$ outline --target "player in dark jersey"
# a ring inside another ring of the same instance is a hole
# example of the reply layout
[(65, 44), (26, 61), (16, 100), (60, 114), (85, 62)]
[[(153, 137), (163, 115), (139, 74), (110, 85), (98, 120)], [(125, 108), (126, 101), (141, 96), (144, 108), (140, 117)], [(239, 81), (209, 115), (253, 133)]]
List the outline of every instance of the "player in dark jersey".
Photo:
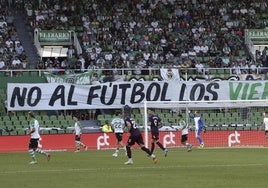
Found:
[(151, 153), (149, 149), (144, 146), (144, 143), (142, 135), (140, 131), (136, 125), (135, 121), (132, 117), (131, 119), (126, 113), (125, 124), (128, 129), (129, 135), (129, 136), (126, 147), (128, 159), (128, 161), (124, 163), (127, 165), (129, 164), (133, 164), (132, 154), (131, 150), (131, 146), (133, 146), (136, 142), (140, 147), (140, 148), (148, 154), (148, 156), (152, 158), (154, 163), (156, 164), (157, 163), (157, 159), (155, 155)]
[(162, 125), (162, 121), (160, 117), (156, 114), (154, 109), (149, 109), (148, 112), (149, 115), (148, 120), (148, 126), (150, 126), (151, 130), (152, 139), (151, 144), (151, 153), (153, 153), (155, 148), (155, 143), (163, 150), (165, 158), (167, 155), (168, 151), (159, 141), (159, 126)]

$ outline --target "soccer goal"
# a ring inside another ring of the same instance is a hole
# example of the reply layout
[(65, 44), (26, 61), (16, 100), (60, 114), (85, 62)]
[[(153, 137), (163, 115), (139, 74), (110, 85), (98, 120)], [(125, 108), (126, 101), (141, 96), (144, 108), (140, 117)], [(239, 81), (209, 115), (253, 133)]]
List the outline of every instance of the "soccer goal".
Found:
[[(230, 100), (224, 100), (220, 101), (145, 101), (140, 109), (140, 111), (144, 127), (144, 135), (145, 145), (148, 146), (150, 135), (150, 129), (147, 125), (148, 115), (148, 109), (152, 107), (162, 120), (163, 125), (160, 129), (160, 137), (166, 146), (167, 147), (180, 147), (180, 128), (178, 125), (178, 114), (182, 114), (189, 127), (192, 131), (189, 132), (189, 142), (197, 144), (193, 127), (194, 127), (194, 121), (188, 118), (189, 110), (192, 114), (196, 111), (200, 112), (204, 122), (206, 130), (202, 136), (204, 140), (206, 147), (259, 147), (268, 146), (268, 141), (265, 137), (264, 128), (262, 124), (263, 122), (263, 112), (268, 111), (268, 100), (238, 100), (234, 101)], [(170, 134), (174, 142), (171, 144), (165, 140), (167, 134)]]

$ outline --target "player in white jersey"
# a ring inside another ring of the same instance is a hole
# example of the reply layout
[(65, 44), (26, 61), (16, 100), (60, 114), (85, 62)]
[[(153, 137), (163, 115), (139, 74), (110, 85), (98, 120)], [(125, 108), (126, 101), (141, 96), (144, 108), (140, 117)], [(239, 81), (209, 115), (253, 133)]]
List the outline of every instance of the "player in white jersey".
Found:
[(116, 117), (114, 118), (113, 119), (111, 123), (114, 134), (115, 132), (116, 140), (116, 150), (114, 154), (111, 156), (117, 157), (119, 153), (119, 149), (120, 147), (124, 148), (124, 149), (126, 153), (126, 149), (125, 145), (122, 140), (123, 138), (124, 129), (125, 125), (124, 118), (123, 120), (121, 112), (116, 112)]
[(77, 116), (73, 116), (73, 119), (75, 123), (74, 126), (75, 142), (76, 148), (75, 152), (80, 152), (80, 147), (83, 147), (86, 152), (88, 148), (83, 142), (81, 142), (82, 129), (81, 124), (81, 123), (78, 118)]
[(188, 126), (184, 119), (183, 120), (183, 116), (180, 114), (178, 114), (178, 120), (181, 132), (181, 144), (183, 144), (186, 148), (188, 152), (192, 151), (192, 145), (186, 141), (188, 141), (188, 135), (189, 131)]
[(268, 139), (268, 111), (266, 112), (264, 112), (263, 115), (264, 116), (263, 121), (263, 127), (264, 125), (266, 139)]
[(30, 137), (29, 150), (28, 151), (32, 159), (33, 160), (29, 163), (31, 164), (36, 164), (37, 162), (35, 154), (35, 152), (40, 154), (46, 156), (48, 161), (50, 160), (50, 154), (44, 151), (39, 148), (38, 147), (40, 138), (39, 129), (39, 124), (38, 120), (36, 120), (33, 112), (31, 110), (28, 114), (28, 116), (30, 123), (29, 128), (27, 133), (31, 136)]

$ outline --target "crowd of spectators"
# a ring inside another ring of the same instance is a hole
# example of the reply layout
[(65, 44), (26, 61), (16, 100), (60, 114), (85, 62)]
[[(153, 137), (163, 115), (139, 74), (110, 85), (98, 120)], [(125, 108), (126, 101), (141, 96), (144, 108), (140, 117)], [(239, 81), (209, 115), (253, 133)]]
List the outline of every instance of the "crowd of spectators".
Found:
[[(247, 73), (250, 69), (253, 73), (258, 67), (267, 66), (267, 59), (266, 50), (260, 51), (260, 57), (255, 59), (247, 52), (244, 42), (244, 29), (263, 28), (267, 26), (258, 24), (259, 15), (267, 12), (267, 1), (263, 0), (250, 1), (250, 0), (235, 1), (213, 0), (128, 0), (124, 1), (116, 0), (106, 0), (102, 1), (92, 0), (47, 0), (37, 1), (25, 0), (24, 5), (25, 16), (33, 31), (37, 29), (51, 30), (56, 29), (79, 29), (79, 35), (83, 49), (83, 54), (76, 54), (72, 47), (67, 59), (45, 59), (37, 64), (37, 68), (44, 69), (54, 69), (57, 74), (59, 69), (74, 69), (84, 71), (92, 69), (134, 68), (133, 74), (144, 74), (143, 68), (173, 67), (178, 68), (196, 68), (197, 74), (203, 74), (206, 68), (232, 68), (235, 74)], [(11, 39), (15, 45), (16, 32), (14, 28), (10, 33)], [(24, 54), (18, 54), (17, 50), (12, 56), (22, 58)], [(6, 42), (8, 38), (3, 40)]]
[[(17, 70), (23, 69), (27, 69), (28, 67), (27, 56), (24, 50), (23, 46), (19, 37), (16, 29), (13, 24), (14, 18), (14, 17), (10, 9), (6, 6), (1, 4), (0, 19), (0, 70), (19, 69)], [(14, 73), (14, 75), (19, 76), (22, 72), (18, 71)], [(7, 71), (5, 74), (7, 76), (11, 73)]]

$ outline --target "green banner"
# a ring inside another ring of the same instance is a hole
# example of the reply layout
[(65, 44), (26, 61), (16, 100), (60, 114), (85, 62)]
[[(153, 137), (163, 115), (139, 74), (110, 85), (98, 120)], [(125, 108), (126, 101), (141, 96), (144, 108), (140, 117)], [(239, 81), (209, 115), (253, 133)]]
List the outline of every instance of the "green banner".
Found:
[(253, 41), (268, 41), (268, 30), (266, 29), (249, 29), (248, 32), (248, 37)]
[(69, 83), (83, 85), (89, 85), (91, 84), (92, 76), (93, 71), (88, 71), (84, 73), (68, 74), (62, 75), (58, 75), (48, 72), (44, 72), (44, 75), (48, 83)]
[(71, 33), (69, 31), (63, 30), (39, 30), (38, 35), (39, 42), (43, 45), (70, 45), (72, 43), (71, 40)]

